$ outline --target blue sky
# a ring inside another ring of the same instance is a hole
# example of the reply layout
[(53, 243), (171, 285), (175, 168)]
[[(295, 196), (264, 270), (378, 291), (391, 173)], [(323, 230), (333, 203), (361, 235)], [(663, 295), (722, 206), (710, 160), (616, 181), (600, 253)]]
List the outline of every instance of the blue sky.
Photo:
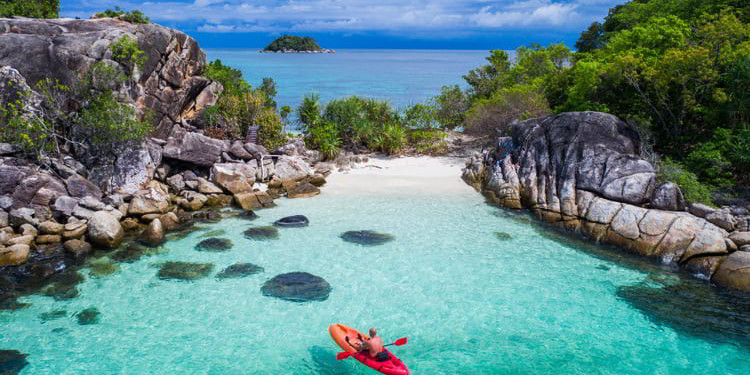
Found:
[(562, 41), (571, 47), (580, 33), (592, 22), (603, 19), (609, 8), (627, 0), (431, 0), (263, 0), (253, 1), (231, 0), (153, 0), (147, 1), (61, 0), (61, 16), (87, 18), (93, 13), (118, 5), (125, 9), (140, 9), (155, 22), (184, 31), (197, 39), (203, 48), (260, 48), (282, 33), (314, 36), (324, 48), (386, 48), (511, 49), (534, 42), (545, 44)]

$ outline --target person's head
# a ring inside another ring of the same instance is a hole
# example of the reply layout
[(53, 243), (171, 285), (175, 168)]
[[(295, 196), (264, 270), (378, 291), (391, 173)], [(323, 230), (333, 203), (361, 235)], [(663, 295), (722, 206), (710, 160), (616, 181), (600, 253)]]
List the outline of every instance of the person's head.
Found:
[(377, 333), (376, 329), (374, 328), (370, 328), (369, 330), (369, 334), (371, 338), (372, 338), (376, 337)]

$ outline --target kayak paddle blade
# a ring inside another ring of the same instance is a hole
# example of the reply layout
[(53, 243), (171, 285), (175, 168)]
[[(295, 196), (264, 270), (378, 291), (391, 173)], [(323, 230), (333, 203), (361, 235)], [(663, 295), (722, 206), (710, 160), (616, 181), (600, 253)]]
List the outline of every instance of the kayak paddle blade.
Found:
[(336, 360), (341, 360), (346, 359), (352, 354), (348, 352), (341, 352), (336, 354)]
[(395, 346), (399, 346), (404, 345), (408, 343), (408, 338), (406, 337), (405, 337), (398, 339), (394, 344)]

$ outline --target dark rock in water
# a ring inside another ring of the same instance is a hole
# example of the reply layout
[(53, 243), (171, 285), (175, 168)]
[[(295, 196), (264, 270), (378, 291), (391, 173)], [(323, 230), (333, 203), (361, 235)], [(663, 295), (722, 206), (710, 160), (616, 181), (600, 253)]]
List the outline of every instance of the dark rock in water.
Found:
[(166, 262), (161, 267), (157, 274), (160, 279), (167, 280), (196, 280), (208, 276), (213, 269), (214, 265), (209, 263), (172, 262)]
[(24, 303), (18, 302), (15, 296), (0, 296), (0, 311), (4, 310), (9, 311), (13, 311), (23, 309), (31, 306), (31, 303)]
[(16, 350), (0, 350), (0, 374), (9, 374), (7, 375), (17, 374), (27, 365), (29, 364), (25, 357), (29, 356)]
[(657, 325), (670, 327), (678, 332), (712, 342), (734, 344), (739, 343), (750, 350), (750, 296), (743, 292), (719, 289), (697, 280), (680, 279), (680, 281), (662, 286), (651, 283), (641, 283), (617, 288), (616, 296), (642, 312), (646, 317)]
[(90, 325), (99, 323), (100, 312), (96, 308), (92, 307), (83, 310), (79, 312), (75, 315), (77, 319), (79, 325)]
[(99, 278), (110, 275), (116, 272), (119, 268), (117, 264), (110, 261), (106, 259), (101, 259), (103, 260), (92, 261), (89, 266), (90, 266), (89, 274), (94, 277)]
[(322, 301), (327, 299), (332, 289), (329, 283), (322, 278), (305, 272), (294, 272), (278, 275), (269, 280), (262, 286), (261, 291), (264, 296), (270, 296), (293, 302)]
[(215, 223), (221, 221), (221, 215), (218, 211), (214, 210), (203, 210), (205, 211), (200, 211), (192, 213), (192, 217), (194, 221), (201, 222)]
[(67, 316), (67, 311), (63, 310), (53, 310), (55, 311), (46, 312), (39, 315), (40, 319), (45, 322), (48, 321), (59, 319)]
[(295, 215), (291, 216), (285, 217), (274, 222), (274, 225), (282, 227), (303, 227), (309, 225), (309, 219), (303, 215)]
[(256, 240), (261, 240), (276, 239), (279, 237), (279, 233), (278, 229), (272, 226), (265, 226), (261, 227), (255, 227), (245, 230), (243, 233), (246, 238)]
[(358, 231), (348, 231), (339, 236), (345, 241), (358, 244), (364, 246), (374, 246), (381, 245), (393, 240), (395, 238), (392, 235), (368, 230), (362, 230)]
[(264, 268), (250, 263), (236, 263), (226, 268), (217, 274), (216, 277), (220, 279), (235, 278), (240, 278), (250, 276), (264, 271)]
[(77, 297), (79, 293), (76, 287), (76, 285), (84, 280), (83, 276), (77, 272), (66, 272), (53, 277), (52, 282), (45, 286), (40, 290), (41, 294), (52, 297), (57, 300), (62, 300), (71, 299)]
[(237, 217), (242, 219), (251, 221), (256, 219), (259, 217), (255, 212), (250, 210), (246, 210), (239, 214)]
[(608, 271), (610, 270), (610, 267), (606, 265), (602, 264), (600, 266), (599, 264), (596, 268), (601, 270)]
[(509, 234), (505, 232), (494, 232), (495, 237), (500, 240), (506, 241), (507, 240), (511, 240), (512, 238), (513, 237)]
[(202, 238), (214, 237), (223, 235), (227, 232), (223, 229), (221, 229), (217, 230), (209, 231), (200, 235), (199, 237)]
[(232, 248), (233, 244), (231, 240), (223, 238), (209, 238), (202, 241), (195, 246), (195, 250), (200, 251), (217, 252), (221, 252), (226, 251)]
[(118, 262), (129, 263), (135, 262), (139, 260), (144, 256), (154, 255), (166, 252), (166, 248), (160, 247), (153, 248), (144, 245), (139, 242), (131, 242), (126, 246), (121, 248), (110, 255), (110, 258)]

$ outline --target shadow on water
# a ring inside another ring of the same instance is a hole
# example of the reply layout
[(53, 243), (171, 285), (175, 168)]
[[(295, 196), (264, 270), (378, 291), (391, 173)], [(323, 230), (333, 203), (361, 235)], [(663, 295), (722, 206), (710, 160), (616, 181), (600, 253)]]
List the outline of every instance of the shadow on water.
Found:
[[(598, 259), (627, 268), (637, 270), (648, 274), (645, 281), (633, 285), (621, 286), (616, 291), (617, 297), (639, 311), (654, 324), (672, 329), (681, 334), (701, 339), (709, 342), (739, 345), (746, 350), (750, 350), (750, 294), (716, 287), (705, 281), (692, 276), (672, 265), (665, 265), (651, 259), (644, 258), (613, 246), (595, 243), (591, 240), (536, 220), (532, 225), (537, 234), (545, 238), (583, 252)], [(606, 271), (611, 267), (605, 264), (600, 264), (595, 269)]]
[(346, 375), (351, 374), (351, 367), (346, 364), (345, 362), (336, 360), (336, 356), (337, 352), (332, 349), (319, 346), (312, 346), (309, 350), (313, 365), (314, 368), (312, 370), (322, 375)]

